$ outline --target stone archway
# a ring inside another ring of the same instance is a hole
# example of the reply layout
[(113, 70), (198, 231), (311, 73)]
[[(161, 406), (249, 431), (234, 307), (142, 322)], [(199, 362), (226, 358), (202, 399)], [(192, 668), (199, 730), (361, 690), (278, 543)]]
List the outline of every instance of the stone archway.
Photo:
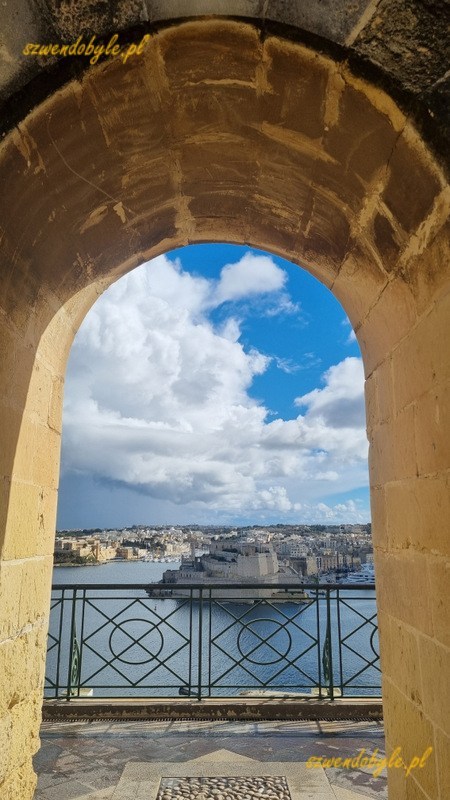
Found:
[[(72, 339), (84, 314), (107, 285), (144, 260), (175, 246), (204, 241), (247, 242), (305, 266), (330, 288), (344, 306), (356, 331), (365, 363), (372, 505), (388, 748), (402, 747), (406, 761), (433, 745), (433, 757), (413, 779), (417, 798), (444, 798), (445, 706), (435, 688), (442, 678), (448, 643), (443, 601), (446, 590), (450, 418), (448, 328), (450, 313), (450, 275), (444, 226), (449, 194), (439, 167), (407, 119), (388, 96), (320, 53), (270, 34), (263, 42), (251, 23), (205, 20), (172, 26), (153, 36), (143, 55), (125, 64), (109, 61), (62, 88), (38, 107), (3, 140), (0, 152), (0, 180), (5, 187), (1, 237), (0, 319), (1, 429), (1, 603), (2, 723), (5, 798), (31, 797), (34, 783), (30, 759), (38, 738), (56, 506), (64, 367)], [(391, 797), (407, 798), (404, 772), (391, 774)]]

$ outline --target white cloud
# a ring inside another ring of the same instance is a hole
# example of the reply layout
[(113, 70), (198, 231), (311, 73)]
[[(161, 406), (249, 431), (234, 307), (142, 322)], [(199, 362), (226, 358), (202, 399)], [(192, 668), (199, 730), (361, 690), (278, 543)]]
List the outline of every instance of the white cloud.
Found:
[[(255, 376), (263, 374), (272, 359), (255, 350), (245, 351), (240, 341), (240, 322), (231, 316), (217, 328), (209, 321), (208, 312), (219, 298), (240, 298), (260, 292), (277, 292), (284, 283), (284, 273), (266, 256), (247, 256), (224, 269), (219, 283), (183, 272), (180, 264), (162, 256), (119, 280), (98, 301), (80, 328), (71, 355), (67, 378), (63, 442), (63, 471), (93, 475), (105, 481), (127, 486), (150, 497), (195, 508), (207, 507), (210, 514), (256, 516), (279, 514), (279, 518), (346, 513), (348, 522), (359, 512), (357, 508), (319, 507), (320, 498), (339, 482), (340, 492), (367, 483), (367, 443), (364, 430), (363, 375), (360, 359), (350, 358), (330, 368), (324, 375), (324, 385), (295, 401), (307, 410), (293, 420), (276, 419), (268, 423), (269, 411), (250, 397), (248, 391)], [(256, 278), (256, 263), (262, 271), (262, 278)], [(284, 367), (290, 372), (296, 367), (288, 362)]]
[(350, 327), (351, 329), (349, 333), (345, 343), (348, 345), (352, 344), (358, 341), (355, 332), (351, 326), (351, 323), (348, 317), (346, 317), (342, 320), (341, 324), (345, 327)]
[(331, 426), (336, 429), (352, 429), (361, 432), (365, 425), (364, 382), (364, 373), (362, 359), (354, 357), (348, 357), (337, 365), (330, 367), (324, 375), (325, 386), (321, 389), (315, 389), (311, 392), (301, 397), (296, 398), (294, 402), (298, 406), (307, 406), (309, 419), (316, 420), (318, 424), (323, 424)]
[[(216, 288), (214, 301), (218, 304), (231, 300), (236, 300), (248, 297), (255, 294), (261, 294), (282, 290), (288, 278), (286, 272), (278, 267), (269, 256), (258, 255), (248, 252), (238, 262), (224, 266), (221, 271), (219, 283)], [(291, 309), (294, 305), (288, 296), (284, 294), (280, 300), (280, 306), (291, 313)]]

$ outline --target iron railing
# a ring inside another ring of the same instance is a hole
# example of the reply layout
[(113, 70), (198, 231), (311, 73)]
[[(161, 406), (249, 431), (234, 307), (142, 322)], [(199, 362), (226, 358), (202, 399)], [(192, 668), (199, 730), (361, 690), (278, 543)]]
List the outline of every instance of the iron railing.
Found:
[(170, 587), (159, 584), (102, 584), (53, 586), (52, 594), (45, 694), (46, 698), (113, 697), (213, 697), (286, 694), (333, 699), (339, 696), (380, 696), (381, 688), (374, 584), (279, 584), (275, 587), (254, 583), (243, 583), (230, 588), (230, 584), (176, 584), (176, 596), (170, 596)]

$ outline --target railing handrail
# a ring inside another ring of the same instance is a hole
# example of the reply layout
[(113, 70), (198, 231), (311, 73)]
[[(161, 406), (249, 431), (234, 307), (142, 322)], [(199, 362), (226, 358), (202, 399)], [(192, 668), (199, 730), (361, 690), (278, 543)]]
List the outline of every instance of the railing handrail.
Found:
[(123, 583), (119, 584), (115, 583), (75, 583), (53, 584), (51, 591), (61, 589), (70, 590), (101, 589), (110, 590), (141, 589), (145, 590), (150, 589), (175, 588), (199, 590), (219, 589), (228, 590), (252, 588), (279, 589), (297, 589), (314, 591), (319, 590), (355, 589), (360, 590), (366, 589), (375, 590), (375, 583), (325, 583), (321, 584), (315, 583), (282, 582), (272, 583), (255, 583), (251, 581), (236, 583), (208, 583), (204, 582), (194, 583), (169, 582), (165, 583), (159, 582)]

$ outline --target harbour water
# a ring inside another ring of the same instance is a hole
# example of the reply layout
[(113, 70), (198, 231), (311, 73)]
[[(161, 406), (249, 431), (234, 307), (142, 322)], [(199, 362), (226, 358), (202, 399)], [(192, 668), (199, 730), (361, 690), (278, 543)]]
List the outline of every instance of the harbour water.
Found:
[(181, 562), (174, 562), (170, 564), (164, 562), (122, 561), (110, 561), (103, 564), (89, 566), (71, 567), (59, 566), (54, 568), (53, 579), (53, 584), (58, 585), (72, 583), (79, 583), (85, 585), (96, 583), (116, 584), (119, 588), (121, 584), (134, 583), (157, 582), (161, 580), (164, 572), (167, 568), (177, 569)]
[[(98, 697), (141, 697), (197, 694), (200, 682), (202, 696), (250, 695), (261, 692), (312, 695), (319, 683), (323, 686), (331, 670), (335, 687), (345, 696), (380, 695), (380, 679), (374, 590), (341, 589), (336, 603), (336, 592), (331, 592), (329, 604), (325, 591), (309, 593), (314, 600), (311, 604), (226, 601), (200, 604), (189, 600), (150, 598), (143, 589), (120, 589), (127, 584), (158, 583), (167, 567), (177, 568), (177, 563), (139, 562), (109, 562), (103, 565), (84, 567), (57, 567), (54, 571), (53, 587), (77, 584), (77, 600), (73, 614), (72, 592), (66, 593), (64, 604), (60, 600), (62, 591), (55, 588), (50, 627), (51, 638), (62, 641), (60, 651), (54, 645), (47, 658), (47, 697), (64, 693), (53, 688), (55, 683), (61, 686), (69, 668), (70, 632), (73, 621), (76, 638), (72, 650), (81, 660), (77, 687)], [(324, 665), (324, 653), (328, 619), (330, 624), (332, 664)], [(92, 585), (115, 585), (117, 590), (88, 589)]]

